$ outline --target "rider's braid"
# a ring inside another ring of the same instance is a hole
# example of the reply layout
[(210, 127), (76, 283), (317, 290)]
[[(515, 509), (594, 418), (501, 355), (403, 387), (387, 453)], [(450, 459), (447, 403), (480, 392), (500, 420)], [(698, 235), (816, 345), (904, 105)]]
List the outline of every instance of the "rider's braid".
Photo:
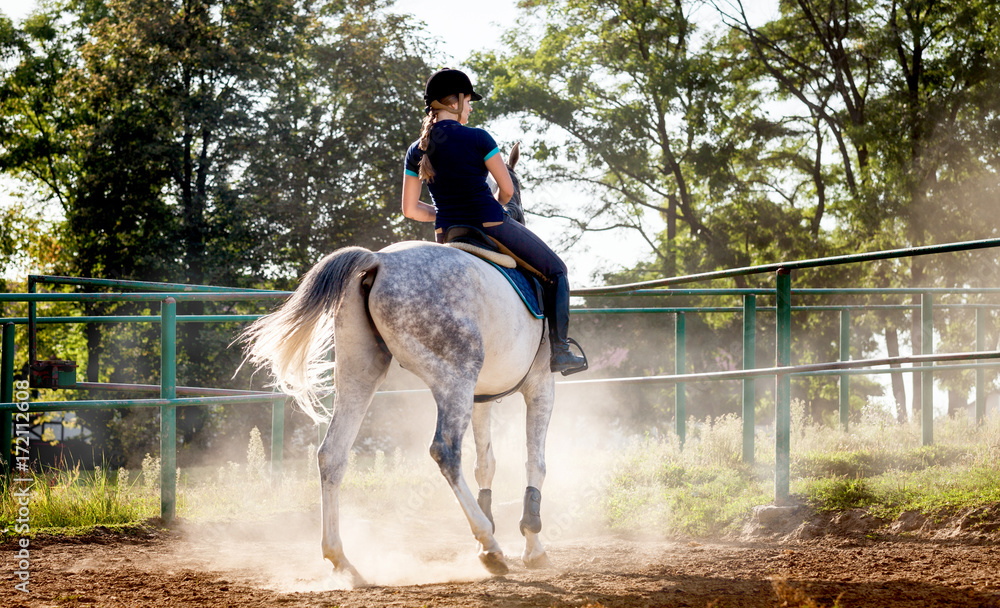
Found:
[(418, 178), (431, 183), (436, 173), (429, 158), (430, 135), (433, 127), (437, 121), (439, 112), (443, 109), (454, 113), (454, 108), (449, 107), (457, 102), (459, 115), (461, 115), (462, 108), (464, 101), (464, 94), (448, 95), (441, 100), (436, 100), (431, 103), (431, 111), (424, 118), (418, 148), (424, 152), (418, 166)]
[(431, 130), (437, 119), (437, 112), (433, 111), (426, 115), (424, 119), (420, 138), (419, 149), (424, 151), (419, 163), (418, 178), (431, 183), (435, 175), (435, 172), (427, 153)]

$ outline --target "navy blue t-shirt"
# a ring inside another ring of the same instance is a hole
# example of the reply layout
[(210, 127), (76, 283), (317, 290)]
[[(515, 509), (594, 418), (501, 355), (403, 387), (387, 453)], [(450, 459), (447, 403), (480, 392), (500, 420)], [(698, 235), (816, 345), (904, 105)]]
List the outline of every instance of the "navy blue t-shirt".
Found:
[[(427, 185), (437, 210), (435, 227), (445, 229), (454, 224), (480, 225), (484, 223), (504, 221), (502, 207), (493, 196), (486, 180), (488, 172), (484, 162), (499, 152), (496, 142), (485, 130), (463, 126), (456, 120), (444, 120), (435, 124), (431, 131), (427, 152), (435, 172), (435, 178)], [(405, 174), (417, 177), (419, 173), (419, 163), (424, 151), (419, 150), (419, 139), (408, 148), (405, 159)]]

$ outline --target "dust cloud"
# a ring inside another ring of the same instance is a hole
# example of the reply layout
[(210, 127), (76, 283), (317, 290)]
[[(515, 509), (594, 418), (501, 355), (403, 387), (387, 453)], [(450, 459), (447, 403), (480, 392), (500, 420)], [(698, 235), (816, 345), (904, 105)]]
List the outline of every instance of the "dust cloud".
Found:
[[(434, 432), (436, 409), (429, 392), (376, 397), (361, 433), (341, 495), (341, 533), (347, 557), (370, 584), (390, 586), (484, 580), (490, 576), (477, 559), (478, 547), (461, 508), (427, 449)], [(304, 463), (281, 486), (262, 488), (256, 492), (311, 493), (312, 503), (304, 510), (277, 513), (262, 521), (254, 521), (254, 492), (246, 493), (246, 520), (237, 515), (226, 521), (182, 520), (171, 554), (141, 555), (151, 568), (210, 571), (254, 586), (284, 592), (306, 592), (349, 588), (349, 581), (333, 576), (331, 564), (322, 558), (318, 475), (315, 465)], [(543, 542), (549, 547), (584, 539), (601, 532), (600, 501), (616, 448), (625, 438), (609, 429), (614, 426), (598, 419), (608, 402), (600, 390), (589, 387), (586, 391), (557, 389), (557, 402), (549, 430), (546, 455), (547, 475), (542, 491)], [(496, 536), (512, 568), (523, 568), (519, 559), (525, 543), (518, 529), (526, 483), (525, 403), (518, 394), (493, 403), (491, 421), (496, 473), (492, 487)], [(463, 474), (474, 495), (478, 492), (474, 475), (475, 449), (470, 428), (463, 443)]]

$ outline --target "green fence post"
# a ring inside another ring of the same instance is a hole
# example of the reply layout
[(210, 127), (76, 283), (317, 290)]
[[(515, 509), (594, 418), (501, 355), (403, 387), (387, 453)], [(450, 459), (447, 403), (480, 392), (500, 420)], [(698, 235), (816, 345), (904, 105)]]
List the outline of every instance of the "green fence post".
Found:
[[(849, 406), (850, 376), (847, 374), (841, 374), (839, 381), (840, 396), (839, 411), (840, 423), (844, 432), (848, 432), (849, 418)], [(840, 312), (840, 360), (845, 362), (850, 360), (850, 311), (845, 309)]]
[[(682, 381), (675, 384), (675, 427), (680, 446), (684, 445), (686, 438), (686, 398), (685, 385)], [(675, 374), (684, 374), (686, 370), (685, 351), (685, 318), (684, 313), (677, 313), (675, 323)]]
[[(172, 405), (161, 406), (160, 442), (161, 488), (161, 518), (165, 524), (174, 520), (176, 512), (176, 407)], [(176, 399), (176, 301), (172, 298), (166, 298), (161, 305), (161, 378), (160, 397), (164, 399)]]
[[(754, 463), (755, 435), (755, 407), (756, 403), (755, 384), (755, 378), (750, 377), (743, 380), (742, 420), (743, 424), (743, 451), (742, 458), (745, 463)], [(756, 327), (756, 295), (744, 295), (743, 331), (743, 370), (755, 369)]]
[[(790, 391), (791, 378), (789, 374), (777, 374), (776, 378), (775, 439), (775, 502), (782, 502), (788, 499), (790, 491)], [(791, 365), (791, 273), (789, 269), (782, 268), (777, 271), (776, 284), (776, 367), (785, 367)]]
[(285, 405), (284, 400), (272, 401), (271, 456), (271, 479), (272, 483), (279, 483), (281, 479), (283, 470), (283, 449), (284, 427)]
[[(921, 403), (922, 445), (927, 446), (933, 444), (933, 374), (929, 370), (921, 373)], [(921, 354), (926, 355), (933, 354), (933, 295), (925, 292), (921, 297), (921, 324), (922, 328), (921, 345)], [(931, 368), (934, 363), (924, 363), (924, 367)]]
[[(13, 381), (15, 340), (15, 325), (11, 323), (4, 323), (2, 331), (2, 355), (0, 355), (0, 403), (14, 403)], [(0, 415), (0, 444), (3, 448), (3, 454), (0, 458), (0, 466), (4, 467), (3, 474), (12, 475), (14, 471), (13, 436), (13, 411), (5, 410)]]
[[(985, 418), (986, 403), (985, 384), (985, 370), (981, 368), (977, 368), (976, 373), (975, 404), (976, 423), (981, 425)], [(976, 351), (986, 351), (986, 309), (979, 306), (976, 310)]]

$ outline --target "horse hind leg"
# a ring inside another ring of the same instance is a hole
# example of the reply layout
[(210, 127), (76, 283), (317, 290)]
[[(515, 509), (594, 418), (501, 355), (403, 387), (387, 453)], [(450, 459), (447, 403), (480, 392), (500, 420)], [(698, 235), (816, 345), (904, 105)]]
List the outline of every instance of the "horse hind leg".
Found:
[(465, 388), (448, 390), (438, 389), (434, 391), (438, 407), (438, 418), (435, 436), (430, 447), (430, 452), (451, 487), (467, 518), (474, 536), (479, 544), (479, 559), (489, 572), (495, 575), (505, 575), (509, 570), (501, 549), (493, 534), (493, 526), (467, 485), (461, 470), (461, 441), (472, 415), (473, 393), (474, 383), (469, 383)]
[(323, 556), (333, 564), (335, 575), (345, 577), (352, 587), (366, 586), (366, 582), (345, 555), (339, 527), (339, 491), (347, 468), (350, 451), (375, 392), (386, 376), (390, 360), (372, 342), (373, 349), (361, 349), (368, 352), (357, 353), (341, 348), (337, 354), (336, 381), (336, 394), (333, 415), (328, 431), (318, 451), (319, 467), (321, 479), (322, 543)]
[(477, 499), (477, 503), (491, 524), (494, 534), (496, 529), (495, 523), (492, 513), (492, 496), (491, 487), (496, 468), (496, 463), (491, 440), (491, 417), (492, 403), (474, 403), (472, 418), (472, 424), (476, 449), (475, 476), (479, 492)]

